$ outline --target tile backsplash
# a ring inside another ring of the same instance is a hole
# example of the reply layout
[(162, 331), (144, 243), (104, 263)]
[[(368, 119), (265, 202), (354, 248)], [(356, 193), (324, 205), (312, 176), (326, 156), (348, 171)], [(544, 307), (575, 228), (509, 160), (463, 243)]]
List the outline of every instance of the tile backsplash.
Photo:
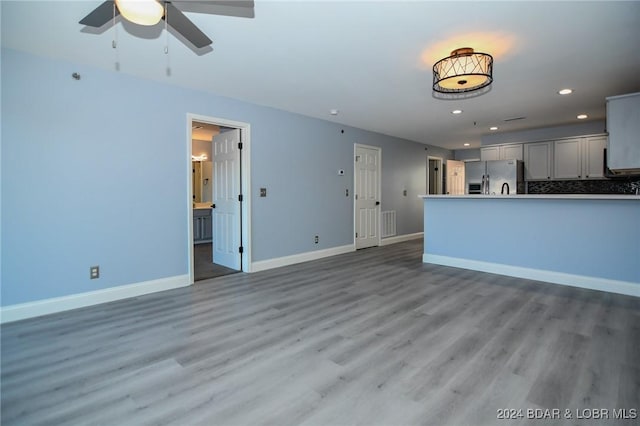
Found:
[(544, 181), (527, 181), (528, 193), (533, 194), (636, 194), (640, 187), (640, 177), (633, 177), (635, 178), (619, 179), (585, 180), (566, 180)]

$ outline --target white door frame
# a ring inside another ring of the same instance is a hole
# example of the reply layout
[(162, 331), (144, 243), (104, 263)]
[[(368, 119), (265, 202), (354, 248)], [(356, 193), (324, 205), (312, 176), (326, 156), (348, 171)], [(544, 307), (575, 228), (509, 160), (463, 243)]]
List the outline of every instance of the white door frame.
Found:
[(378, 168), (377, 191), (379, 195), (379, 200), (380, 204), (377, 206), (378, 210), (378, 220), (377, 245), (380, 246), (381, 242), (380, 221), (382, 201), (381, 192), (381, 175), (382, 153), (381, 147), (374, 146), (356, 143), (354, 143), (353, 156), (353, 229), (353, 244), (354, 250), (357, 246), (356, 235), (357, 224), (356, 219), (357, 215), (356, 198), (355, 199), (356, 191), (357, 166), (355, 160), (358, 147), (373, 149), (378, 151)]
[(221, 118), (200, 115), (191, 113), (187, 113), (186, 151), (187, 155), (186, 162), (188, 217), (187, 216), (188, 236), (187, 244), (188, 252), (189, 285), (194, 285), (193, 224), (193, 199), (192, 176), (192, 122), (197, 121), (220, 126), (240, 129), (242, 145), (241, 164), (242, 171), (241, 176), (241, 186), (244, 200), (241, 204), (241, 230), (242, 238), (241, 243), (243, 248), (242, 261), (242, 272), (251, 272), (251, 234), (251, 183), (250, 174), (251, 170), (250, 161), (250, 124)]
[(436, 186), (436, 190), (438, 194), (442, 194), (443, 190), (443, 175), (442, 171), (443, 167), (443, 157), (427, 156), (426, 172), (426, 190), (425, 194), (429, 194), (429, 183), (430, 185), (429, 178), (430, 175), (429, 170), (429, 160), (435, 160), (438, 164), (437, 179)]

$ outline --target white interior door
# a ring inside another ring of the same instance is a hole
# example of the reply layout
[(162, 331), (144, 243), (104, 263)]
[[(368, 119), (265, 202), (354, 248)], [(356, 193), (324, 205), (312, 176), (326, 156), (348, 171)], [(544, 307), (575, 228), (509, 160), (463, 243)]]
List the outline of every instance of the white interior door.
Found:
[(378, 246), (380, 242), (380, 227), (379, 223), (380, 201), (380, 162), (381, 152), (380, 148), (355, 145), (355, 233), (356, 249)]
[(454, 195), (464, 195), (465, 191), (464, 184), (465, 180), (464, 171), (465, 173), (464, 161), (447, 160), (447, 194)]
[(212, 212), (213, 230), (213, 262), (220, 265), (237, 270), (241, 269), (240, 239), (241, 205), (239, 198), (240, 192), (240, 129), (235, 129), (213, 136), (213, 192), (212, 196), (213, 206)]

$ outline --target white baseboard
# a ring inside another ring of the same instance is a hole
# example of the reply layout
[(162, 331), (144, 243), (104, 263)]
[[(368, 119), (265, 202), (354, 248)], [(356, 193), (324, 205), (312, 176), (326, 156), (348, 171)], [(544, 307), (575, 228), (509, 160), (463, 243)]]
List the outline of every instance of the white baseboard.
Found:
[(295, 264), (319, 259), (355, 251), (355, 246), (352, 244), (348, 245), (308, 252), (272, 259), (253, 262), (251, 266), (251, 273)]
[(459, 258), (429, 254), (424, 253), (423, 256), (423, 262), (455, 267), (485, 272), (558, 284), (589, 289), (640, 297), (640, 283), (631, 282), (594, 277), (537, 269)]
[(0, 308), (0, 323), (6, 323), (40, 316), (94, 305), (143, 295), (176, 288), (189, 286), (189, 275), (176, 276), (104, 289), (83, 293), (7, 306)]
[(417, 232), (419, 233), (408, 234), (390, 237), (384, 238), (380, 240), (380, 246), (384, 246), (397, 243), (418, 239), (422, 239), (424, 236), (424, 232)]

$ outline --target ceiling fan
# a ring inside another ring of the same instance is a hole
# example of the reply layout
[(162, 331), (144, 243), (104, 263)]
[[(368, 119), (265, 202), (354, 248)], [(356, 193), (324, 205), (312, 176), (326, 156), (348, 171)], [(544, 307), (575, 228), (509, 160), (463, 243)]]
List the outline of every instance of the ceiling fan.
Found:
[(201, 48), (209, 45), (213, 42), (191, 21), (181, 11), (200, 13), (252, 18), (254, 17), (254, 0), (228, 0), (224, 1), (212, 0), (173, 0), (169, 1), (161, 0), (106, 0), (78, 23), (91, 27), (100, 28), (120, 14), (126, 19), (134, 23), (142, 25), (155, 25), (162, 19), (169, 25), (197, 48)]

